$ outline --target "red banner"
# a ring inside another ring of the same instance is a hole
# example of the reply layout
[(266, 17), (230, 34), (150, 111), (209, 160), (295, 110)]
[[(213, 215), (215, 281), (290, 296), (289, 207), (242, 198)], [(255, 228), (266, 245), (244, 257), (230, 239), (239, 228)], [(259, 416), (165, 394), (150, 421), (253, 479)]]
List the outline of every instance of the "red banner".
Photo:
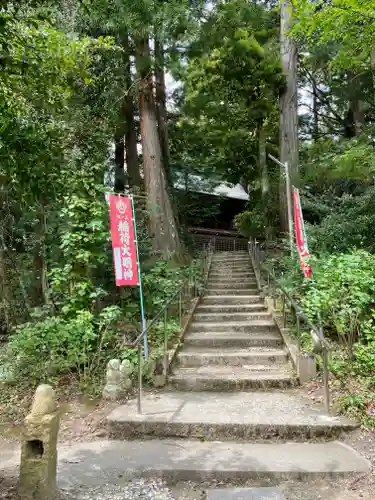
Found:
[(133, 286), (138, 285), (138, 277), (137, 254), (135, 240), (135, 233), (133, 221), (132, 207), (132, 203), (130, 199), (119, 195), (109, 195), (110, 215), (110, 224), (112, 239), (113, 256), (116, 286)]
[(296, 244), (300, 263), (301, 267), (303, 273), (306, 278), (311, 278), (312, 274), (312, 270), (308, 263), (310, 255), (309, 253), (305, 231), (304, 226), (302, 210), (300, 202), (299, 192), (297, 188), (293, 188), (294, 214), (294, 220), (296, 240)]

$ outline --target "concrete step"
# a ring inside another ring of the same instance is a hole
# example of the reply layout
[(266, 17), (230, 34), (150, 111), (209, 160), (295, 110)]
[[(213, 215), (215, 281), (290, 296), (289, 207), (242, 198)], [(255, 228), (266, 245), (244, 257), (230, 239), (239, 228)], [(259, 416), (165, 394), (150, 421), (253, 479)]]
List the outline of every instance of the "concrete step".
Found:
[(257, 289), (254, 285), (253, 287), (241, 288), (239, 289), (235, 287), (235, 283), (233, 283), (232, 288), (228, 288), (208, 287), (206, 292), (208, 296), (215, 295), (229, 295), (233, 296), (238, 295), (250, 295), (253, 293), (257, 292)]
[[(367, 473), (370, 469), (370, 463), (351, 448), (338, 442), (322, 443), (270, 443), (202, 442), (194, 440), (163, 439), (159, 440), (120, 441), (94, 440), (58, 445), (58, 488), (68, 492), (79, 491), (79, 498), (101, 498), (101, 489), (129, 480), (134, 477), (158, 477), (173, 485), (178, 481), (190, 481), (198, 484), (207, 483), (233, 484), (262, 480), (267, 484), (283, 480), (302, 480), (322, 478), (338, 478), (351, 476), (355, 473)], [(17, 445), (12, 453), (0, 456), (0, 470), (8, 477), (16, 477), (18, 473), (20, 450)], [(208, 490), (206, 500), (240, 500), (241, 497), (211, 496), (223, 490)], [(242, 499), (253, 500), (280, 500), (276, 498), (243, 496)], [(129, 498), (116, 494), (112, 498)]]
[(214, 332), (237, 332), (250, 333), (254, 332), (258, 333), (265, 332), (277, 332), (277, 327), (273, 320), (255, 320), (253, 321), (237, 321), (221, 323), (215, 323), (201, 322), (193, 321), (189, 328), (189, 332), (205, 332), (209, 331)]
[(279, 365), (274, 369), (267, 368), (263, 365), (248, 365), (244, 367), (219, 366), (212, 365), (189, 368), (176, 367), (173, 374), (169, 376), (169, 386), (179, 391), (187, 391), (200, 393), (204, 391), (215, 392), (226, 392), (231, 393), (247, 391), (257, 391), (261, 390), (265, 391), (277, 389), (280, 390), (288, 389), (297, 385), (297, 380), (292, 373), (292, 369), (289, 365), (280, 367)]
[(208, 490), (206, 500), (287, 500), (283, 493), (281, 489), (277, 487), (254, 487), (252, 488), (217, 488)]
[(207, 288), (216, 290), (221, 289), (231, 289), (235, 288), (238, 292), (239, 289), (257, 289), (257, 282), (254, 280), (246, 280), (238, 278), (239, 279), (232, 279), (227, 281), (223, 280), (217, 280), (209, 279), (207, 283)]
[(202, 304), (197, 307), (196, 311), (198, 314), (205, 313), (247, 313), (267, 311), (264, 303), (260, 302), (259, 304), (255, 303), (255, 304), (250, 303), (250, 304), (225, 305), (219, 304)]
[(178, 364), (182, 367), (198, 367), (211, 365), (228, 366), (234, 366), (259, 365), (271, 367), (275, 370), (275, 365), (281, 365), (288, 363), (288, 356), (285, 350), (281, 349), (274, 349), (267, 347), (249, 348), (241, 349), (228, 347), (224, 349), (212, 348), (204, 348), (192, 347), (188, 348), (185, 346), (178, 356)]
[(221, 271), (218, 272), (216, 271), (209, 274), (209, 279), (222, 281), (241, 280), (247, 280), (252, 281), (256, 280), (256, 278), (255, 274), (251, 273), (238, 272), (234, 273)]
[(243, 279), (250, 280), (252, 281), (256, 279), (256, 277), (254, 273), (242, 273), (244, 272), (232, 273), (226, 272), (222, 271), (224, 272), (213, 272), (209, 274), (209, 279), (227, 281), (238, 278)]
[(270, 313), (266, 311), (261, 311), (253, 312), (255, 311), (245, 312), (213, 312), (203, 313), (198, 310), (194, 316), (194, 320), (198, 322), (223, 322), (230, 321), (228, 322), (239, 321), (241, 322), (244, 321), (261, 320), (266, 319), (271, 319)]
[(142, 414), (137, 413), (137, 399), (130, 401), (114, 410), (107, 418), (110, 436), (115, 439), (125, 439), (147, 437), (198, 439), (209, 441), (259, 440), (278, 439), (286, 441), (291, 440), (298, 442), (321, 438), (325, 440), (338, 438), (344, 432), (358, 428), (357, 424), (345, 418), (328, 415), (320, 405), (314, 405), (295, 391), (283, 392), (241, 392), (229, 393), (217, 392), (214, 397), (210, 392), (164, 392), (160, 394), (145, 394), (142, 400)]
[(257, 279), (255, 273), (251, 272), (246, 272), (230, 273), (223, 270), (223, 271), (210, 272), (209, 277), (209, 279), (219, 280), (226, 281), (232, 280), (234, 276), (238, 278), (249, 280), (253, 280)]
[(214, 269), (229, 269), (243, 271), (254, 271), (253, 267), (250, 261), (251, 260), (242, 260), (244, 261), (232, 262), (225, 262), (223, 261), (219, 262), (217, 261), (211, 262), (211, 268)]
[(185, 336), (184, 342), (184, 346), (188, 347), (217, 348), (224, 348), (228, 347), (239, 348), (247, 348), (264, 346), (276, 348), (283, 345), (283, 341), (281, 335), (278, 333), (256, 333), (249, 334), (238, 332), (227, 333), (225, 332), (202, 332), (198, 333), (191, 333)]
[(260, 304), (264, 305), (264, 299), (257, 293), (251, 293), (247, 295), (210, 295), (208, 294), (203, 297), (202, 301), (202, 305), (218, 305), (216, 304), (225, 305), (243, 305)]

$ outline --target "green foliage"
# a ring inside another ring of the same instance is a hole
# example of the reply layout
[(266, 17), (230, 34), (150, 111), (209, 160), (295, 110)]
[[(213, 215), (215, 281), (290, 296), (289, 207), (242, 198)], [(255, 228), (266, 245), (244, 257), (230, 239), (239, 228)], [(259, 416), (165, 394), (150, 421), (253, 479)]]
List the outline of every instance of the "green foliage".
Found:
[(243, 236), (247, 237), (264, 238), (266, 226), (267, 222), (265, 213), (257, 210), (248, 210), (237, 215), (234, 220), (234, 224), (237, 229)]
[(359, 248), (365, 248), (371, 252), (375, 251), (372, 227), (375, 222), (374, 189), (370, 188), (363, 194), (358, 196), (346, 195), (336, 201), (335, 205), (329, 207), (329, 213), (321, 220), (320, 225), (308, 226), (307, 230), (310, 237), (310, 243), (312, 251), (321, 253), (330, 252), (346, 252), (354, 247)]
[(118, 343), (117, 331), (116, 327), (121, 316), (121, 310), (115, 306), (104, 308), (97, 316), (86, 310), (79, 311), (72, 319), (66, 319), (61, 316), (53, 316), (42, 319), (38, 317), (33, 321), (19, 326), (11, 337), (4, 354), (4, 360), (11, 369), (11, 381), (27, 379), (33, 386), (43, 380), (47, 381), (54, 377), (60, 377), (67, 374), (78, 374), (81, 388), (86, 390), (98, 374), (102, 376), (103, 364), (108, 361), (113, 354)]
[[(273, 112), (277, 102), (279, 89), (283, 84), (276, 42), (278, 31), (275, 17), (257, 2), (246, 2), (242, 0), (216, 4), (208, 15), (206, 22), (201, 23), (199, 34), (191, 44), (188, 53), (188, 67), (181, 70), (184, 84), (182, 97), (180, 101), (181, 116), (179, 129), (172, 130), (178, 135), (179, 144), (184, 148), (174, 148), (172, 161), (184, 165), (186, 157), (188, 163), (187, 168), (196, 166), (210, 178), (221, 178), (234, 183), (242, 180), (250, 184), (258, 174), (255, 167), (257, 155), (257, 125)], [(274, 141), (272, 126), (269, 139)]]
[(313, 263), (313, 279), (307, 292), (302, 301), (303, 308), (310, 318), (318, 325), (321, 321), (325, 328), (326, 334), (337, 334), (347, 345), (350, 353), (354, 342), (360, 332), (361, 321), (368, 315), (369, 302), (373, 299), (375, 291), (375, 278), (373, 272), (375, 264), (375, 257), (367, 252), (358, 250), (348, 254), (337, 254), (329, 256)]
[(335, 67), (360, 71), (368, 70), (370, 65), (370, 55), (373, 49), (373, 33), (375, 25), (375, 18), (373, 14), (373, 0), (338, 0), (314, 2), (307, 0), (298, 0), (293, 3), (295, 22), (293, 33), (306, 39), (308, 43), (315, 47), (330, 44), (336, 48), (336, 54), (330, 63)]

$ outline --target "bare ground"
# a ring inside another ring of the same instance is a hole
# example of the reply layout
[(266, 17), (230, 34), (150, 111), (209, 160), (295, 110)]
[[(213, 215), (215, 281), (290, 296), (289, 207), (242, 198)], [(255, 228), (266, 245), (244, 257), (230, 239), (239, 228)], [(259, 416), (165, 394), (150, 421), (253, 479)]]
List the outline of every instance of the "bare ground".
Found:
[[(347, 436), (345, 442), (367, 458), (372, 464), (371, 471), (355, 478), (335, 480), (316, 480), (302, 483), (297, 481), (284, 481), (279, 485), (287, 500), (373, 500), (375, 496), (375, 432), (361, 429)], [(93, 400), (76, 396), (60, 395), (61, 427), (59, 438), (61, 443), (68, 443), (80, 441), (89, 441), (107, 438), (105, 423), (106, 417), (118, 403), (109, 403), (98, 400)], [(0, 450), (10, 446), (15, 446), (20, 438), (22, 430), (22, 419), (29, 406), (30, 398), (26, 397), (11, 418), (7, 412), (8, 419), (0, 424)], [(213, 484), (203, 484), (197, 485), (183, 483), (175, 485), (171, 485), (172, 491), (176, 498), (187, 500), (205, 499), (204, 491), (210, 487), (223, 487), (227, 485)], [(4, 478), (0, 477), (0, 500), (15, 500), (15, 478)], [(315, 382), (300, 389), (304, 394), (310, 396), (312, 403), (321, 401), (323, 396), (321, 385)], [(239, 486), (260, 486), (253, 483)]]

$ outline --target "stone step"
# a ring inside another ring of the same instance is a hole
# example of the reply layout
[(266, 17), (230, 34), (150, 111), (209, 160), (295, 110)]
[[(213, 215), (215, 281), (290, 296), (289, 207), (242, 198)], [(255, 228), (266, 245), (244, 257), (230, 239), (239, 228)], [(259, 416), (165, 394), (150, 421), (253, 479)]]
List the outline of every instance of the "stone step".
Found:
[(255, 273), (251, 272), (238, 272), (234, 273), (228, 272), (224, 270), (220, 271), (216, 271), (212, 270), (207, 278), (210, 279), (226, 281), (233, 279), (233, 277), (249, 280), (254, 280), (257, 278), (256, 277)]
[(217, 488), (208, 490), (207, 493), (206, 500), (287, 500), (283, 493), (281, 489), (277, 487), (255, 487), (253, 488)]
[(217, 280), (209, 279), (207, 283), (207, 289), (213, 289), (217, 290), (222, 289), (232, 289), (235, 287), (236, 290), (243, 289), (257, 289), (257, 282), (254, 280), (247, 280), (241, 279), (232, 279), (227, 281), (221, 280)]
[[(165, 439), (161, 440), (118, 441), (94, 440), (58, 445), (58, 488), (67, 492), (80, 491), (79, 497), (99, 499), (103, 487), (139, 477), (160, 477), (168, 483), (175, 484), (176, 480), (193, 482), (197, 484), (208, 483), (235, 484), (261, 480), (267, 483), (285, 480), (299, 480), (349, 477), (356, 473), (366, 474), (370, 469), (370, 463), (350, 447), (337, 442), (323, 443), (270, 443), (202, 442), (194, 440), (180, 440)], [(15, 447), (7, 462), (7, 453), (0, 455), (0, 470), (12, 477), (18, 476), (20, 449)], [(207, 496), (207, 500), (228, 500), (232, 497)], [(216, 494), (219, 490), (208, 490), (207, 495)], [(244, 496), (245, 500), (256, 500), (252, 497)], [(87, 494), (86, 488), (94, 494)], [(231, 500), (241, 500), (237, 496)], [(117, 494), (112, 498), (121, 498)], [(126, 500), (130, 497), (120, 496)], [(266, 500), (280, 500), (272, 498)]]
[(194, 321), (201, 322), (222, 322), (227, 321), (231, 322), (236, 321), (249, 321), (256, 320), (271, 319), (270, 313), (266, 311), (260, 311), (256, 312), (252, 311), (248, 312), (216, 312), (203, 313), (198, 310), (194, 317)]
[(259, 304), (255, 303), (255, 304), (250, 303), (250, 304), (225, 305), (219, 304), (200, 304), (196, 309), (197, 314), (206, 313), (249, 313), (261, 311), (266, 311), (266, 307), (264, 303), (260, 302)]
[(207, 288), (207, 295), (211, 296), (212, 295), (229, 295), (233, 296), (238, 295), (246, 295), (244, 296), (250, 295), (258, 290), (255, 286), (250, 288), (249, 287), (240, 289), (235, 288), (235, 284), (233, 282), (232, 288), (219, 288), (217, 287), (213, 288), (211, 287)]
[(210, 295), (208, 294), (203, 297), (202, 302), (203, 305), (218, 305), (216, 304), (225, 305), (243, 305), (260, 304), (264, 305), (264, 300), (258, 293), (253, 293), (248, 295)]
[(253, 267), (250, 261), (251, 260), (244, 260), (242, 261), (229, 262), (221, 261), (212, 262), (211, 264), (211, 268), (214, 269), (232, 269), (230, 270), (236, 269), (246, 271), (253, 271)]
[(264, 332), (277, 332), (277, 327), (273, 320), (255, 320), (253, 321), (237, 321), (221, 323), (215, 323), (201, 322), (193, 321), (189, 328), (189, 332), (205, 332), (209, 331), (216, 332), (241, 332), (248, 333), (255, 332), (259, 333)]
[(194, 347), (223, 348), (228, 347), (245, 348), (258, 347), (263, 346), (276, 348), (283, 345), (283, 341), (281, 335), (278, 333), (269, 333), (249, 334), (238, 332), (227, 333), (225, 332), (205, 332), (201, 333), (191, 333), (185, 336), (184, 341), (184, 346), (189, 347)]
[(276, 389), (281, 390), (287, 389), (297, 385), (297, 381), (292, 372), (292, 368), (288, 366), (278, 366), (274, 369), (266, 369), (264, 365), (249, 365), (245, 367), (241, 367), (219, 366), (211, 365), (191, 368), (186, 368), (176, 367), (173, 374), (169, 376), (169, 385), (174, 389), (180, 391), (201, 392), (205, 391), (214, 392), (226, 392), (230, 393), (247, 391), (272, 390)]
[(252, 265), (251, 261), (247, 259), (248, 260), (236, 261), (212, 261), (211, 264), (211, 269), (218, 269), (222, 270), (227, 269), (236, 269), (246, 271), (254, 271), (253, 265)]
[(256, 275), (254, 273), (250, 272), (249, 273), (245, 272), (240, 272), (232, 273), (224, 271), (214, 272), (213, 270), (209, 275), (209, 279), (221, 280), (226, 281), (231, 280), (235, 278), (239, 278), (243, 279), (254, 280), (256, 279)]
[(217, 392), (214, 398), (210, 392), (165, 392), (161, 394), (145, 394), (142, 399), (142, 414), (137, 413), (137, 400), (134, 399), (115, 409), (107, 418), (110, 436), (115, 439), (125, 439), (147, 437), (198, 439), (208, 441), (260, 440), (277, 439), (286, 441), (293, 440), (298, 442), (321, 438), (326, 440), (339, 438), (343, 432), (353, 430), (359, 426), (346, 418), (328, 415), (320, 405), (312, 405), (310, 401), (294, 391), (283, 392), (241, 392), (229, 393)]
[(214, 271), (209, 275), (209, 279), (223, 281), (239, 280), (243, 280), (256, 281), (256, 277), (255, 274), (251, 273), (238, 272), (234, 273), (224, 271), (220, 272)]
[(288, 356), (285, 350), (279, 349), (278, 350), (267, 347), (250, 348), (244, 349), (234, 348), (218, 349), (213, 348), (209, 349), (205, 348), (185, 348), (178, 354), (178, 364), (182, 367), (196, 367), (212, 365), (237, 366), (257, 365), (273, 367), (274, 370), (276, 365), (280, 365), (288, 363)]

